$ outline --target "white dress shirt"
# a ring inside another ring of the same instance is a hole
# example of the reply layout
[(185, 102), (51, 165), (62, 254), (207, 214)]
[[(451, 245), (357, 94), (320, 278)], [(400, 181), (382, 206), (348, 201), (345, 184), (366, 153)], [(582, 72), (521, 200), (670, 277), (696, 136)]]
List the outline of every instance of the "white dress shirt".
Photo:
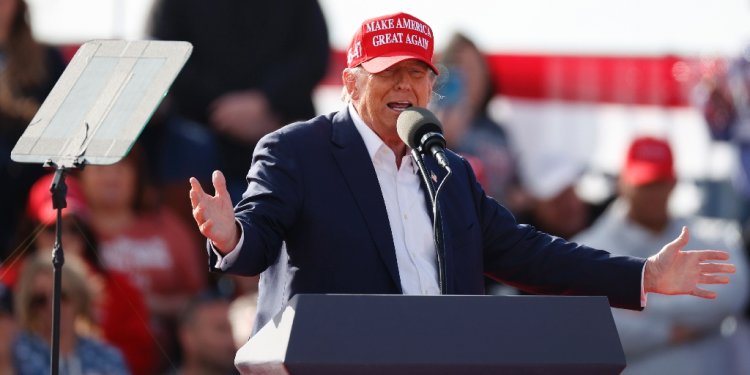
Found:
[(404, 294), (440, 294), (437, 272), (435, 248), (432, 223), (423, 191), (421, 187), (418, 168), (410, 153), (402, 157), (400, 168), (396, 167), (396, 155), (379, 137), (374, 131), (365, 124), (352, 105), (350, 103), (348, 110), (358, 131), (362, 137), (374, 166), (385, 204), (395, 249), (402, 290)]
[[(436, 261), (436, 250), (433, 238), (433, 228), (424, 194), (420, 184), (418, 169), (410, 154), (404, 155), (400, 165), (397, 169), (395, 154), (371, 128), (367, 126), (358, 114), (352, 104), (348, 104), (348, 110), (357, 130), (363, 139), (376, 173), (385, 204), (394, 245), (401, 286), (403, 294), (440, 294)], [(215, 267), (224, 270), (237, 258), (244, 239), (244, 230), (236, 247), (229, 253), (223, 256), (214, 249), (217, 256)]]

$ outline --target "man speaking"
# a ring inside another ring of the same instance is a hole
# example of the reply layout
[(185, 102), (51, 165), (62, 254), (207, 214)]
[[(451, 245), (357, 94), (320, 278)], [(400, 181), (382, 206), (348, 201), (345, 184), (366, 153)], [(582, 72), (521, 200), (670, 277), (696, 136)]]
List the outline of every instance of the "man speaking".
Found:
[[(242, 275), (261, 275), (255, 332), (273, 317), (292, 296), (298, 293), (409, 294), (440, 294), (440, 268), (444, 268), (443, 289), (448, 294), (484, 294), (484, 275), (532, 293), (574, 295), (606, 295), (612, 306), (633, 309), (645, 307), (645, 293), (686, 294), (715, 299), (715, 293), (700, 288), (700, 284), (727, 284), (734, 265), (715, 262), (728, 259), (727, 252), (711, 250), (683, 251), (688, 238), (687, 230), (648, 259), (620, 256), (562, 240), (516, 222), (510, 212), (484, 193), (467, 161), (450, 151), (444, 152), (453, 174), (446, 180), (438, 199), (442, 221), (443, 265), (437, 266), (431, 207), (415, 161), (397, 131), (397, 119), (405, 109), (428, 106), (438, 70), (433, 64), (433, 32), (427, 24), (409, 14), (399, 13), (366, 20), (355, 33), (347, 54), (348, 66), (342, 72), (346, 108), (338, 112), (286, 126), (264, 137), (257, 145), (247, 178), (248, 186), (241, 202), (233, 209), (221, 172), (213, 172), (214, 195), (205, 194), (196, 178), (190, 179), (193, 214), (202, 234), (208, 238), (211, 270)], [(430, 178), (441, 182), (447, 173), (431, 156), (424, 157)]]

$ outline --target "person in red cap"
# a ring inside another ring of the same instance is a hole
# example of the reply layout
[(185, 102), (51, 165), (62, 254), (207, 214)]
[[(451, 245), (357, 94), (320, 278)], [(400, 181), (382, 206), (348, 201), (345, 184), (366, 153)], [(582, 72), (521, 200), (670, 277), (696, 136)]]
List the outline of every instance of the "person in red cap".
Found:
[[(61, 232), (63, 249), (66, 261), (74, 259), (83, 264), (87, 281), (94, 291), (93, 309), (95, 318), (93, 330), (104, 340), (118, 348), (123, 353), (131, 374), (154, 374), (158, 358), (153, 333), (148, 324), (150, 317), (143, 295), (129, 279), (127, 275), (108, 268), (102, 263), (98, 239), (89, 225), (90, 213), (82, 188), (74, 176), (67, 176), (66, 208), (62, 210)], [(53, 207), (50, 186), (55, 175), (47, 174), (38, 179), (31, 187), (23, 220), (20, 224), (11, 256), (0, 265), (0, 282), (15, 288), (18, 280), (24, 276), (19, 272), (28, 260), (51, 253), (55, 242), (56, 211)]]
[[(691, 227), (691, 235), (687, 246), (694, 248), (724, 248), (730, 253), (736, 268), (731, 285), (712, 286), (708, 288), (718, 296), (713, 302), (684, 296), (649, 296), (649, 307), (640, 313), (616, 309), (612, 311), (628, 364), (625, 373), (639, 374), (686, 373), (742, 373), (749, 363), (742, 355), (715, 361), (707, 360), (716, 357), (718, 353), (737, 353), (736, 339), (746, 333), (733, 332), (721, 334), (719, 329), (726, 320), (737, 322), (748, 299), (748, 278), (746, 257), (741, 245), (739, 227), (736, 222), (718, 219), (673, 216), (669, 209), (669, 198), (677, 183), (672, 152), (668, 141), (652, 137), (637, 137), (629, 146), (619, 180), (619, 196), (593, 225), (572, 240), (596, 247), (607, 246), (618, 254), (640, 257), (649, 257), (651, 249), (678, 236), (684, 227)], [(745, 322), (736, 325), (744, 332)], [(745, 367), (734, 367), (743, 362)]]
[(668, 199), (676, 184), (673, 157), (670, 146), (666, 141), (651, 137), (641, 137), (634, 140), (628, 150), (619, 185), (620, 195), (630, 202), (629, 217), (635, 222), (655, 233), (662, 233), (669, 222)]
[[(424, 21), (403, 12), (365, 20), (356, 32), (347, 53), (348, 63), (342, 74), (346, 109), (287, 126), (264, 137), (256, 148), (247, 178), (248, 188), (234, 210), (222, 174), (216, 170), (212, 179), (215, 195), (205, 193), (197, 179), (191, 178), (190, 196), (194, 217), (202, 234), (207, 237), (210, 270), (245, 275), (261, 274), (255, 332), (277, 314), (289, 299), (297, 293), (416, 294), (440, 294), (431, 218), (414, 160), (397, 133), (396, 123), (400, 113), (411, 107), (427, 107), (438, 70), (433, 64), (433, 31)], [(468, 162), (448, 149), (446, 154), (453, 173), (445, 182), (439, 204), (443, 220), (447, 283), (443, 286), (448, 294), (484, 294), (484, 274), (532, 293), (587, 295), (607, 295), (612, 306), (642, 309), (645, 293), (687, 294), (714, 299), (715, 293), (701, 289), (700, 284), (728, 283), (733, 264), (702, 264), (707, 260), (727, 260), (726, 251), (683, 252), (687, 232), (648, 259), (621, 256), (569, 242), (517, 223), (510, 212), (485, 194)], [(429, 173), (442, 178), (446, 174), (431, 157), (424, 157)]]
[[(47, 173), (35, 181), (29, 190), (25, 208), (25, 213), (18, 226), (9, 256), (5, 259), (0, 267), (0, 281), (12, 287), (15, 286), (22, 259), (35, 252), (47, 251), (51, 253), (55, 240), (55, 226), (57, 211), (53, 208), (50, 187), (55, 175)], [(88, 228), (85, 223), (88, 218), (88, 212), (85, 200), (76, 179), (67, 177), (66, 207), (62, 209), (61, 237), (65, 253), (81, 257), (94, 250), (86, 242), (88, 237), (93, 236), (90, 231), (85, 232)], [(80, 232), (78, 228), (84, 228), (84, 232)]]

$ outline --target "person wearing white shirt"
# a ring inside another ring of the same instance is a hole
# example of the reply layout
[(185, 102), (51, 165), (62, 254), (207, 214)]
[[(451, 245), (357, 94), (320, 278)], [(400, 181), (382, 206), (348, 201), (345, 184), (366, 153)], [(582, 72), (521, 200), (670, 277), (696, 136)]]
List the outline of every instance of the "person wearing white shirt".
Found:
[[(507, 209), (485, 194), (468, 162), (448, 149), (445, 154), (452, 170), (439, 197), (443, 235), (444, 283), (440, 283), (431, 218), (423, 183), (418, 181), (409, 148), (401, 139), (395, 126), (400, 115), (411, 107), (427, 107), (439, 70), (433, 63), (433, 31), (424, 21), (403, 12), (365, 20), (353, 37), (342, 79), (347, 107), (340, 111), (286, 126), (264, 137), (256, 147), (247, 177), (248, 186), (239, 204), (233, 208), (223, 175), (217, 171), (212, 178), (215, 194), (206, 194), (197, 179), (191, 178), (190, 196), (194, 217), (202, 234), (206, 236), (210, 270), (250, 276), (260, 274), (256, 330), (272, 320), (291, 297), (299, 293), (394, 294), (446, 294), (483, 295), (485, 274), (534, 294), (605, 295), (613, 306), (642, 310), (646, 293), (685, 294), (712, 299), (715, 294), (702, 288), (703, 284), (726, 284), (735, 267), (730, 263), (706, 264), (712, 260), (728, 260), (726, 251), (683, 251), (688, 234), (685, 230), (676, 240), (652, 250), (658, 253), (647, 258), (616, 256), (605, 251), (571, 243), (519, 223)], [(431, 157), (423, 158), (430, 179), (441, 182), (448, 173)]]
[(619, 184), (620, 193), (618, 198), (593, 225), (571, 240), (595, 247), (607, 246), (613, 253), (647, 258), (653, 248), (679, 235), (684, 227), (691, 227), (691, 235), (687, 245), (691, 248), (725, 249), (730, 253), (736, 268), (732, 284), (706, 287), (717, 293), (717, 298), (711, 301), (683, 296), (650, 295), (647, 308), (640, 312), (612, 309), (613, 315), (628, 363), (625, 373), (640, 374), (728, 374), (747, 373), (750, 362), (741, 359), (747, 355), (738, 356), (737, 350), (744, 337), (744, 322), (741, 315), (748, 298), (748, 281), (746, 257), (741, 245), (738, 223), (724, 220), (693, 217), (673, 217), (669, 212), (668, 201), (677, 181), (673, 165), (673, 156), (669, 145), (665, 140), (649, 137), (637, 137), (629, 148)]

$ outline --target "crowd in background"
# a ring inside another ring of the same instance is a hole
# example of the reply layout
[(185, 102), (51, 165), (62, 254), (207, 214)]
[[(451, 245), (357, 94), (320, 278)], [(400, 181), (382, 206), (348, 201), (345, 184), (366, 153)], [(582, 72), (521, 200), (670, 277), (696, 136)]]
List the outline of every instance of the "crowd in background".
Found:
[[(229, 190), (235, 203), (241, 196), (254, 145), (262, 136), (286, 124), (315, 116), (312, 92), (327, 71), (330, 49), (323, 12), (314, 0), (259, 2), (158, 0), (152, 12), (149, 30), (154, 39), (191, 41), (193, 54), (128, 156), (112, 166), (89, 166), (68, 174), (67, 208), (63, 211), (62, 236), (66, 256), (61, 297), (61, 370), (65, 374), (94, 372), (120, 374), (232, 374), (234, 351), (249, 338), (253, 319), (258, 279), (208, 274), (205, 245), (192, 220), (188, 198), (190, 175), (208, 181), (212, 170), (221, 169), (227, 177)], [(642, 257), (674, 238), (683, 224), (694, 230), (688, 248), (719, 248), (729, 250), (738, 269), (731, 285), (718, 287), (720, 300), (707, 302), (693, 297), (665, 298), (650, 296), (645, 312), (613, 311), (631, 373), (668, 373), (680, 364), (680, 373), (703, 374), (718, 361), (726, 373), (750, 373), (750, 368), (737, 354), (750, 344), (744, 330), (749, 283), (746, 258), (750, 217), (750, 53), (731, 59), (725, 75), (715, 75), (701, 82), (697, 104), (716, 142), (730, 142), (738, 148), (739, 168), (732, 182), (737, 189), (734, 212), (706, 217), (675, 217), (668, 210), (669, 197), (680, 177), (675, 173), (673, 152), (668, 139), (637, 136), (629, 148), (615, 194), (599, 202), (586, 202), (575, 189), (587, 166), (566, 162), (567, 154), (551, 155), (544, 169), (546, 184), (524, 178), (510, 133), (487, 109), (491, 100), (499, 95), (483, 52), (468, 36), (457, 32), (439, 55), (442, 70), (431, 109), (441, 118), (448, 147), (468, 159), (486, 192), (510, 209), (520, 221), (561, 237)], [(0, 362), (0, 373), (37, 374), (49, 372), (52, 275), (50, 253), (54, 243), (55, 214), (49, 190), (53, 172), (38, 165), (12, 163), (9, 153), (66, 65), (58, 49), (38, 43), (31, 32), (25, 0), (0, 0), (0, 212)], [(518, 293), (515, 289), (487, 280), (488, 294)], [(720, 190), (706, 184), (705, 201), (711, 203)]]

